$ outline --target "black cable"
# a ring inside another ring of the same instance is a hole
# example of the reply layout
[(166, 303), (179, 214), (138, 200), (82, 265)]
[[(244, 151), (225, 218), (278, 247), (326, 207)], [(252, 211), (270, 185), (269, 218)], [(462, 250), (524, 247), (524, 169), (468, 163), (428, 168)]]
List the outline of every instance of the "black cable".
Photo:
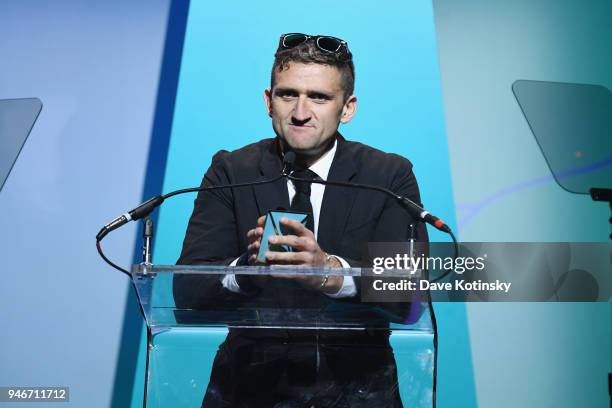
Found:
[[(438, 328), (430, 290), (428, 288), (427, 293), (427, 299), (431, 314), (431, 319), (433, 334), (434, 357), (433, 368), (432, 402), (432, 407), (436, 408), (437, 388), (438, 354)], [(455, 264), (459, 254), (459, 250), (458, 243), (455, 236), (452, 231), (448, 232), (452, 239), (454, 248), (453, 263), (453, 267)], [(454, 267), (431, 281), (433, 283), (437, 282), (443, 279), (453, 271), (454, 271)], [(430, 280), (428, 276), (426, 280)]]
[(430, 315), (433, 333), (433, 344), (434, 350), (433, 373), (432, 396), (432, 407), (436, 408), (437, 388), (437, 374), (438, 346), (438, 330), (436, 317), (431, 296), (430, 290), (427, 291), (428, 304), (430, 311)]
[[(434, 354), (433, 371), (432, 408), (436, 407), (437, 390), (438, 348), (438, 332), (437, 321), (431, 296), (431, 292), (429, 289), (427, 292), (428, 304), (431, 311), (431, 316), (432, 328), (434, 337), (433, 338)], [(448, 232), (452, 239), (454, 248), (453, 267), (456, 263), (456, 259), (458, 258), (459, 252), (458, 244), (455, 236), (452, 231)], [(434, 283), (439, 281), (446, 277), (454, 268), (447, 271), (440, 276), (430, 282)]]
[(109, 264), (112, 267), (116, 269), (125, 274), (131, 279), (131, 274), (126, 270), (115, 264), (106, 257), (102, 250), (101, 244), (100, 240), (96, 240), (96, 247), (98, 251), (98, 252), (105, 262)]
[(448, 233), (451, 237), (453, 241), (454, 247), (453, 264), (452, 262), (453, 268), (448, 270), (438, 277), (430, 281), (433, 283), (437, 282), (441, 280), (447, 276), (453, 271), (454, 271), (454, 266), (456, 263), (457, 257), (458, 259), (459, 251), (458, 244), (455, 235), (451, 232), (453, 231), (449, 231)]
[(441, 231), (449, 233), (451, 230), (442, 220), (434, 216), (417, 204), (405, 196), (399, 195), (392, 191), (386, 188), (378, 186), (358, 183), (330, 181), (321, 179), (309, 179), (299, 178), (292, 175), (293, 172), (286, 175), (289, 180), (335, 186), (341, 187), (354, 188), (378, 191), (386, 194), (392, 197), (400, 203), (415, 219), (424, 221)]
[(246, 187), (272, 183), (281, 179), (286, 175), (282, 174), (273, 179), (250, 182), (241, 183), (229, 185), (209, 186), (200, 187), (194, 188), (190, 188), (173, 191), (161, 196), (164, 200), (173, 196), (191, 192), (209, 191), (226, 188), (233, 188)]
[[(428, 288), (427, 293), (427, 302), (428, 308), (430, 312), (430, 318), (432, 327), (433, 335), (433, 345), (434, 351), (433, 356), (432, 391), (432, 408), (435, 408), (437, 403), (436, 399), (437, 397), (437, 370), (438, 348), (438, 332), (437, 321), (431, 295), (431, 292)], [(410, 239), (413, 240), (414, 238), (414, 224), (410, 224), (411, 231), (410, 235)], [(424, 267), (424, 276), (427, 281), (429, 281), (429, 271)], [(455, 246), (456, 252), (456, 256), (458, 254), (457, 247)]]
[[(112, 267), (127, 275), (130, 279), (131, 285), (133, 288), (137, 298), (139, 298), (138, 291), (135, 283), (132, 279), (131, 274), (126, 270), (122, 268), (115, 264), (107, 258), (104, 254), (101, 246), (101, 242), (97, 239), (96, 244), (97, 251), (103, 259), (105, 261)], [(146, 372), (148, 372), (149, 366), (149, 355), (150, 347), (152, 339), (149, 326), (147, 323), (147, 343), (146, 366)], [(145, 322), (147, 317), (142, 304), (139, 300), (138, 304), (140, 312)], [(147, 387), (145, 386), (143, 405), (146, 406), (147, 392)], [(148, 382), (148, 377), (144, 380)]]
[(393, 196), (396, 198), (402, 198), (390, 190), (386, 188), (378, 186), (356, 183), (341, 182), (333, 181), (318, 179), (311, 179), (299, 178), (292, 175), (293, 172), (287, 175), (287, 178), (293, 181), (297, 181), (304, 182), (343, 187), (352, 188), (364, 189), (369, 190), (374, 190), (388, 194)]
[[(147, 346), (145, 366), (145, 373), (149, 374), (150, 364), (150, 354), (153, 349), (153, 343), (152, 345), (153, 338), (150, 326), (147, 324), (146, 334), (147, 338)], [(148, 392), (149, 384), (148, 384), (150, 379), (149, 375), (145, 375), (145, 384), (143, 396), (143, 408), (147, 407)], [(143, 313), (143, 317), (145, 316)]]

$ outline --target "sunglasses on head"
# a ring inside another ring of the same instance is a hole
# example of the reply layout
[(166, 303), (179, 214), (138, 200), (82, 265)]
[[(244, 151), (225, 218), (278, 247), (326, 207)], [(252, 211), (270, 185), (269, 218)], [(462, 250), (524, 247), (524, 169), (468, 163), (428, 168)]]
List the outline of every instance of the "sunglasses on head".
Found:
[(318, 48), (322, 51), (335, 54), (341, 57), (345, 61), (352, 60), (352, 55), (348, 48), (348, 43), (345, 41), (335, 37), (329, 36), (322, 36), (318, 35), (314, 36), (300, 33), (289, 33), (281, 35), (278, 49), (287, 49), (295, 47), (305, 43), (308, 41), (313, 40)]

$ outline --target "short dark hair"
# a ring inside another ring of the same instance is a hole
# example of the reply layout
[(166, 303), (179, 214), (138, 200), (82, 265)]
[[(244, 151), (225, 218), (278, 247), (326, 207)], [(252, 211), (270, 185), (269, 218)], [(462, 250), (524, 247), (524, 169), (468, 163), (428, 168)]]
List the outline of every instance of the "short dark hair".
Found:
[(297, 46), (289, 48), (279, 49), (275, 55), (275, 59), (272, 67), (271, 78), (271, 88), (275, 87), (274, 86), (276, 70), (281, 71), (288, 68), (291, 62), (310, 64), (320, 64), (335, 67), (338, 69), (341, 75), (341, 87), (343, 91), (345, 101), (353, 94), (355, 78), (354, 66), (352, 59), (346, 60), (342, 60), (341, 56), (337, 54), (320, 50), (316, 45), (314, 41), (308, 41)]

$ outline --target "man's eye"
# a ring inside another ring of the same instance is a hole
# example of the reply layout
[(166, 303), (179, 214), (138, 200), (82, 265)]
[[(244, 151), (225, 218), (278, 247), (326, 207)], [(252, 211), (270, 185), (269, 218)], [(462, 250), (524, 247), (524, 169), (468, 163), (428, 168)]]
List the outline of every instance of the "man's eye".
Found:
[(320, 94), (314, 94), (309, 97), (314, 101), (320, 103), (328, 101), (331, 99), (326, 95)]
[(297, 93), (289, 91), (281, 91), (277, 93), (278, 96), (282, 98), (288, 99), (297, 97)]

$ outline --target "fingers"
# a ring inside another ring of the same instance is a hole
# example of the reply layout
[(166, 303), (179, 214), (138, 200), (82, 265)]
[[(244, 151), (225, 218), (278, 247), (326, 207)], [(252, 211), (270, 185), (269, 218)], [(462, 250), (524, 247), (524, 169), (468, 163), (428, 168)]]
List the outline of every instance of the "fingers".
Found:
[(295, 220), (284, 217), (283, 216), (280, 220), (281, 225), (286, 226), (292, 229), (297, 236), (306, 236), (310, 235), (314, 236), (313, 232), (307, 229), (305, 225)]
[[(316, 241), (313, 233), (309, 230), (300, 222), (285, 217), (280, 218), (280, 224), (292, 230), (294, 235), (277, 235), (269, 237), (269, 243), (273, 245), (286, 245), (293, 248), (295, 252), (285, 252), (267, 251), (265, 255), (267, 264), (313, 265), (321, 264), (322, 252)], [(257, 263), (257, 255), (260, 250), (264, 229), (263, 229), (266, 218), (267, 217), (263, 216), (257, 219), (257, 227), (247, 232), (247, 241), (248, 261), (251, 265)]]
[(257, 227), (248, 231), (247, 234), (247, 241), (251, 244), (255, 242), (260, 241), (263, 235), (263, 229), (265, 218), (265, 216), (263, 216), (257, 219)]
[(278, 264), (301, 265), (305, 265), (312, 264), (313, 258), (312, 254), (308, 252), (285, 252), (267, 251), (265, 254), (266, 261), (270, 264)]
[(301, 265), (320, 266), (324, 264), (325, 257), (316, 240), (313, 233), (309, 230), (300, 222), (284, 217), (280, 219), (280, 224), (291, 229), (295, 235), (285, 235), (279, 236), (277, 235), (269, 237), (269, 243), (273, 245), (286, 245), (292, 248), (294, 252), (286, 252), (266, 251), (266, 261), (270, 264), (280, 264)]
[(260, 241), (255, 241), (248, 245), (247, 249), (249, 258), (249, 262), (254, 262), (260, 247)]
[(270, 274), (269, 276), (276, 279), (291, 280), (299, 283), (309, 288), (317, 288), (321, 286), (322, 277), (317, 275), (307, 275), (285, 274)]
[(251, 243), (255, 241), (259, 241), (263, 235), (263, 229), (262, 227), (258, 227), (253, 229), (252, 229), (247, 232), (247, 240), (250, 244)]
[(259, 252), (260, 246), (259, 242), (256, 242), (251, 245), (249, 245), (248, 252), (248, 258), (247, 262), (251, 265), (265, 265), (266, 263), (262, 261), (257, 258)]
[(257, 223), (257, 227), (252, 229), (247, 232), (247, 240), (248, 244), (247, 248), (248, 258), (248, 263), (252, 265), (257, 263), (257, 254), (261, 245), (261, 239), (263, 235), (263, 228), (265, 220), (265, 216), (263, 216), (258, 218)]
[(259, 217), (257, 221), (257, 226), (263, 228), (264, 226), (265, 221), (266, 219), (266, 215)]
[(275, 245), (286, 245), (291, 246), (294, 250), (299, 251), (306, 251), (310, 252), (314, 251), (318, 248), (318, 244), (316, 242), (313, 237), (304, 236), (288, 235), (281, 236), (271, 236), (268, 240), (270, 244)]

